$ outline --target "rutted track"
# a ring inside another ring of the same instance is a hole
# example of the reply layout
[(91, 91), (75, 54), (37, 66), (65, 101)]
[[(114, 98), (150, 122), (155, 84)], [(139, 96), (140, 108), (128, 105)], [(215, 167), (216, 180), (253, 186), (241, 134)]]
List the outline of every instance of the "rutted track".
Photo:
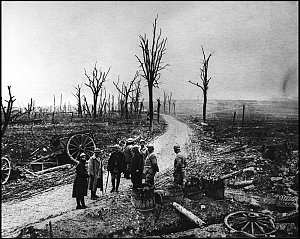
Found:
[[(26, 200), (19, 202), (8, 202), (2, 204), (2, 208), (1, 233), (2, 237), (13, 237), (17, 235), (21, 229), (27, 226), (42, 222), (49, 218), (54, 218), (64, 214), (68, 214), (68, 216), (73, 217), (80, 213), (84, 213), (84, 211), (75, 210), (75, 200), (71, 197), (72, 191), (72, 184), (67, 184), (69, 185), (60, 186), (48, 191), (42, 193)], [(185, 144), (188, 143), (189, 135), (193, 132), (186, 124), (182, 123), (168, 115), (162, 115), (168, 125), (166, 132), (161, 136), (155, 138), (153, 142), (158, 159), (159, 168), (161, 172), (173, 165), (173, 160), (175, 155), (173, 151), (173, 146), (176, 142), (182, 146), (182, 151), (186, 154), (186, 149)], [(122, 191), (127, 191), (132, 182), (122, 178), (120, 187)], [(86, 202), (88, 207), (94, 205), (88, 196)], [(108, 192), (110, 189), (110, 184), (109, 183)], [(106, 176), (104, 176), (104, 180), (106, 180)]]

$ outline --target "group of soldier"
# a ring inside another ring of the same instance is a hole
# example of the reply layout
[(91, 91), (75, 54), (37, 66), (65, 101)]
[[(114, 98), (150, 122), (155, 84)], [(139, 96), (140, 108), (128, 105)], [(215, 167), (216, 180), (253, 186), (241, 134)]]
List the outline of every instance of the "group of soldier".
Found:
[[(124, 178), (132, 180), (132, 189), (137, 189), (142, 187), (143, 183), (150, 187), (154, 187), (154, 181), (155, 175), (159, 170), (156, 154), (154, 152), (154, 148), (153, 144), (146, 144), (145, 140), (141, 139), (138, 144), (134, 144), (135, 140), (129, 137), (126, 142), (122, 140), (117, 144), (111, 147), (112, 151), (108, 160), (107, 170), (111, 177), (112, 188), (110, 192), (119, 192), (119, 187), (122, 173), (124, 174)], [(88, 160), (88, 169), (86, 170), (86, 164), (87, 156), (85, 153), (81, 153), (79, 157), (79, 162), (76, 168), (76, 175), (73, 187), (72, 197), (76, 198), (77, 204), (76, 210), (77, 209), (87, 208), (84, 201), (84, 196), (87, 196), (88, 188), (91, 192), (91, 199), (94, 200), (100, 197), (96, 193), (98, 187), (103, 193), (103, 157), (100, 156), (102, 151), (98, 148), (95, 148), (94, 153)], [(185, 176), (186, 158), (180, 151), (180, 146), (176, 144), (173, 148), (176, 155), (174, 162), (174, 170), (173, 174), (174, 178), (174, 183), (183, 186)]]

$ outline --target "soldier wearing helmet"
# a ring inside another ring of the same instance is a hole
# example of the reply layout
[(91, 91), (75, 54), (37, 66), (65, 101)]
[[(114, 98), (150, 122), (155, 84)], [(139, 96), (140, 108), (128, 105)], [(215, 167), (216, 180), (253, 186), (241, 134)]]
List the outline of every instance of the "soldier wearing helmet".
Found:
[(153, 144), (148, 144), (147, 146), (149, 154), (148, 155), (146, 159), (144, 169), (145, 167), (145, 183), (151, 186), (154, 186), (154, 179), (156, 172), (159, 172), (159, 170), (157, 162), (157, 158), (155, 154), (154, 153), (154, 148)]
[(145, 179), (145, 170), (144, 166), (145, 166), (146, 157), (147, 157), (149, 153), (147, 148), (146, 145), (146, 141), (142, 139), (140, 141), (140, 149), (139, 149), (141, 154), (143, 155), (143, 171), (142, 178)]
[(185, 170), (186, 166), (186, 157), (182, 154), (180, 150), (180, 146), (177, 144), (175, 144), (173, 148), (176, 155), (174, 162), (174, 174), (173, 172), (174, 180), (174, 184), (179, 184), (177, 185), (183, 186), (183, 183), (185, 179), (186, 174)]

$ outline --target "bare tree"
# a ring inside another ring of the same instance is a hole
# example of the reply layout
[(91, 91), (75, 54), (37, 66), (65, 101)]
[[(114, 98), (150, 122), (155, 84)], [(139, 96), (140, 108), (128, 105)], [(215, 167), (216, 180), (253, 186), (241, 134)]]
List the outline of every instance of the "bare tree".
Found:
[(91, 117), (92, 117), (88, 104), (86, 97), (83, 95), (83, 99), (85, 104), (85, 110), (86, 110), (88, 115)]
[(164, 114), (166, 112), (166, 108), (167, 96), (166, 92), (164, 90), (164, 99), (163, 103), (164, 107)]
[(146, 34), (143, 36), (139, 34), (140, 42), (140, 46), (142, 50), (143, 58), (141, 59), (135, 55), (139, 62), (144, 74), (141, 76), (147, 81), (149, 97), (149, 107), (150, 125), (149, 127), (151, 133), (153, 129), (153, 87), (159, 87), (159, 81), (161, 74), (160, 72), (168, 66), (168, 64), (163, 64), (162, 59), (163, 55), (165, 55), (166, 48), (167, 38), (161, 38), (161, 29), (157, 34), (157, 21), (158, 15), (155, 19), (153, 26), (153, 31), (152, 44), (150, 47)]
[(160, 111), (161, 103), (159, 97), (157, 100), (157, 119), (158, 125), (160, 122), (159, 120), (160, 116)]
[(102, 87), (111, 68), (110, 66), (107, 72), (103, 71), (100, 70), (102, 69), (97, 70), (97, 61), (92, 72), (92, 78), (86, 73), (86, 69), (84, 69), (85, 71), (85, 76), (86, 76), (88, 80), (88, 85), (86, 82), (85, 85), (91, 89), (93, 96), (93, 105), (92, 109), (93, 113), (93, 118), (96, 118), (97, 112), (97, 102), (100, 91)]
[(106, 100), (107, 96), (106, 95), (106, 89), (104, 88), (103, 87), (100, 91), (100, 98), (99, 107), (98, 111), (100, 116), (104, 115), (103, 114), (104, 109), (105, 111)]
[(55, 93), (54, 95), (54, 101), (53, 110), (53, 114), (55, 111)]
[(34, 102), (31, 97), (30, 104), (29, 102), (26, 108), (25, 106), (25, 112), (27, 115), (28, 119), (30, 119), (30, 116), (32, 112), (33, 112), (35, 108), (34, 106)]
[(139, 104), (141, 95), (142, 97), (140, 82), (141, 84), (141, 79), (134, 85), (136, 85), (135, 92), (135, 100), (134, 98), (135, 104), (134, 102), (135, 106), (135, 111), (137, 115), (139, 111)]
[(195, 83), (189, 80), (189, 83), (193, 84), (202, 89), (203, 95), (203, 121), (205, 124), (206, 120), (206, 114), (207, 98), (208, 86), (209, 82), (211, 79), (211, 77), (208, 78), (208, 66), (209, 60), (212, 54), (209, 54), (208, 58), (206, 59), (205, 53), (203, 47), (204, 46), (201, 46), (204, 60), (201, 63), (202, 67), (200, 67), (200, 78), (202, 81), (202, 85), (201, 85), (197, 82)]
[(72, 93), (75, 97), (77, 100), (77, 113), (79, 117), (82, 117), (82, 107), (81, 96), (82, 98), (81, 94), (82, 84), (80, 85), (76, 86), (78, 87), (72, 86), (76, 89), (76, 93), (74, 94)]
[[(7, 86), (8, 88), (9, 96), (9, 100), (5, 100), (6, 103), (7, 101), (7, 106), (4, 106), (2, 100), (2, 96), (1, 99), (1, 108), (3, 115), (3, 120), (2, 117), (2, 113), (1, 116), (1, 125), (2, 125), (1, 130), (1, 137), (3, 137), (8, 126), (11, 121), (16, 118), (20, 116), (22, 113), (23, 112), (19, 111), (13, 114), (12, 111), (13, 107), (13, 103), (14, 103), (16, 99), (13, 98), (16, 96), (12, 96), (11, 93), (11, 86)], [(4, 121), (2, 124), (2, 119), (3, 121), (4, 119)]]
[[(116, 88), (124, 99), (125, 115), (127, 119), (128, 117), (128, 100), (132, 91), (134, 91), (133, 86), (135, 81), (138, 77), (140, 72), (136, 71), (135, 75), (132, 81), (130, 81), (126, 86), (124, 81), (122, 84), (122, 90), (118, 87), (120, 79), (118, 75), (118, 81), (117, 83), (113, 82)], [(122, 100), (121, 98), (121, 102), (122, 104)]]
[(131, 97), (131, 112), (134, 106), (134, 111), (135, 115), (138, 115), (139, 109), (139, 104), (140, 98), (142, 94), (141, 92), (141, 88), (140, 84), (141, 82), (141, 78), (140, 80), (134, 83), (134, 86)]
[(141, 102), (140, 103), (140, 107), (138, 115), (139, 113), (139, 117), (140, 116), (142, 112), (144, 107), (143, 103), (144, 99), (143, 98)]
[(61, 108), (62, 104), (62, 94), (61, 92), (60, 105), (59, 110), (61, 113), (62, 110), (62, 106)]
[(169, 112), (170, 115), (171, 106), (172, 94), (172, 91), (168, 97), (167, 96), (168, 100), (168, 105), (169, 107), (168, 106)]
[(176, 115), (175, 107), (176, 105), (176, 100), (173, 100), (173, 105), (174, 115)]

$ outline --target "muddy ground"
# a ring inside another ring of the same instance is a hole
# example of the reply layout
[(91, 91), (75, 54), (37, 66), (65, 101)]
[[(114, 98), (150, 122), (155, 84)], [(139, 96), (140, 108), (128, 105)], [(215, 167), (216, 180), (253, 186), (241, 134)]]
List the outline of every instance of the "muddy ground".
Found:
[[(224, 226), (224, 217), (230, 213), (243, 210), (268, 213), (275, 218), (280, 218), (297, 208), (278, 207), (271, 201), (279, 195), (298, 197), (298, 187), (295, 186), (298, 173), (298, 137), (298, 121), (294, 120), (287, 121), (277, 120), (263, 124), (261, 120), (253, 121), (242, 128), (239, 126), (231, 127), (231, 121), (210, 120), (207, 125), (202, 125), (200, 118), (179, 116), (178, 117), (184, 124), (174, 120), (169, 116), (165, 117), (169, 125), (165, 134), (153, 140), (159, 160), (161, 170), (156, 179), (156, 189), (164, 189), (168, 183), (172, 182), (172, 167), (174, 154), (170, 148), (175, 142), (185, 145), (184, 151), (188, 158), (187, 178), (194, 176), (200, 177), (213, 178), (247, 167), (255, 167), (255, 174), (251, 175), (253, 179), (253, 186), (249, 189), (232, 187), (232, 182), (243, 180), (250, 175), (241, 175), (225, 180), (225, 198), (221, 200), (216, 200), (204, 194), (201, 199), (196, 201), (186, 198), (179, 203), (207, 223), (200, 230), (196, 225), (178, 213), (171, 205), (171, 201), (165, 200), (162, 205), (157, 205), (153, 211), (145, 213), (137, 211), (132, 205), (130, 199), (130, 181), (122, 178), (121, 190), (119, 194), (109, 193), (104, 194), (98, 202), (87, 199), (88, 208), (84, 210), (75, 210), (75, 201), (70, 197), (72, 181), (74, 177), (74, 168), (65, 171), (45, 176), (39, 180), (33, 178), (17, 179), (8, 183), (3, 191), (2, 208), (2, 237), (18, 236), (23, 237), (49, 237), (50, 233), (49, 223), (51, 220), (53, 237), (195, 237), (241, 237)], [(293, 223), (278, 223), (279, 229), (273, 233), (273, 237), (298, 237), (298, 225)], [(276, 145), (276, 150), (269, 150), (267, 154), (262, 145)], [(164, 133), (164, 123), (155, 129), (157, 135)], [(282, 143), (287, 140), (290, 142), (287, 152)], [(282, 178), (278, 181), (271, 181), (272, 177)], [(137, 132), (129, 136), (137, 137)], [(151, 139), (147, 134), (142, 137)], [(137, 126), (130, 130), (137, 130)], [(112, 139), (108, 144), (114, 143)], [(19, 210), (25, 210), (22, 214)], [(26, 214), (26, 218), (21, 217)]]

